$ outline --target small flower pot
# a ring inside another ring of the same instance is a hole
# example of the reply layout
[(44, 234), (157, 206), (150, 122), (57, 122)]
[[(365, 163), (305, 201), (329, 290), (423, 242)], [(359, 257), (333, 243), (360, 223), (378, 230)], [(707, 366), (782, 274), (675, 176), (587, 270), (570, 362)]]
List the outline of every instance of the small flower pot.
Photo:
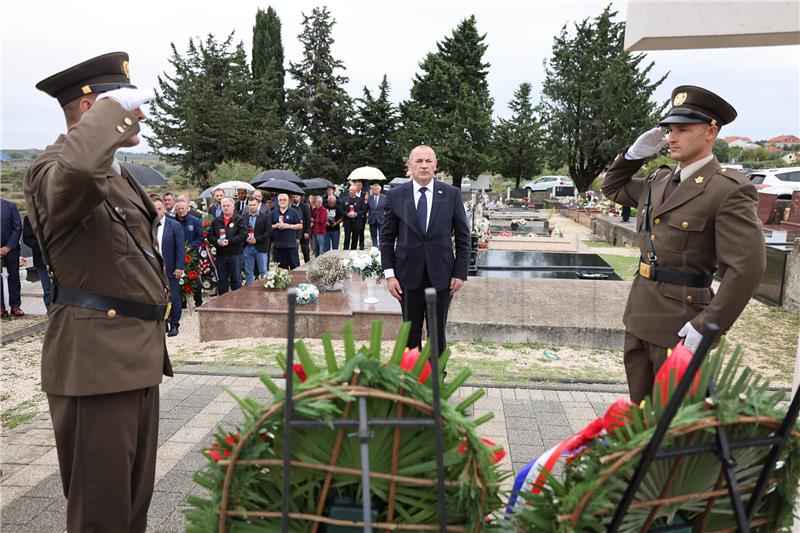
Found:
[(481, 241), (479, 242), (478, 243), (478, 248), (481, 249), (488, 249), (488, 242), (485, 242)]
[(517, 231), (519, 227), (520, 226), (516, 223), (512, 222), (510, 226), (512, 231)]

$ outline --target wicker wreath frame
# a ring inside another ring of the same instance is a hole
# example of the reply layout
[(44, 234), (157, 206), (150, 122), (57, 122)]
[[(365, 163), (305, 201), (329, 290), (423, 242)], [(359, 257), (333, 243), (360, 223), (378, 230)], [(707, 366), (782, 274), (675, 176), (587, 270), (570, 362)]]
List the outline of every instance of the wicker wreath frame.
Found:
[[(697, 531), (706, 532), (706, 525), (714, 508), (716, 501), (729, 495), (729, 489), (724, 486), (724, 472), (721, 468), (713, 490), (676, 496), (667, 497), (679, 469), (684, 459), (684, 455), (675, 460), (659, 498), (650, 500), (631, 502), (630, 509), (650, 508), (651, 510), (641, 531), (648, 532), (661, 506), (678, 503), (706, 501), (706, 505)], [(579, 519), (583, 514), (595, 491), (623, 467), (638, 458), (648, 445), (644, 444), (628, 451), (622, 451), (599, 458), (602, 463), (614, 463), (595, 482), (592, 490), (586, 493), (572, 512), (558, 516), (559, 522), (567, 522), (574, 528), (577, 524)], [(723, 426), (733, 426), (749, 424), (755, 424), (776, 430), (782, 425), (782, 420), (768, 417), (748, 416), (741, 416), (729, 422), (722, 422), (717, 418), (712, 416), (670, 429), (664, 438), (686, 437), (690, 446), (702, 431)], [(770, 525), (777, 531), (777, 517), (753, 519), (750, 523), (751, 527)], [(707, 533), (736, 533), (737, 527), (731, 527), (724, 529), (711, 531)], [(755, 483), (748, 483), (737, 486), (742, 492), (749, 491), (755, 487)], [(613, 508), (594, 512), (597, 516), (613, 513)], [(800, 432), (795, 429), (791, 433), (791, 438), (800, 439)], [(769, 480), (769, 487), (775, 486), (777, 478), (773, 476)]]
[[(238, 460), (246, 443), (263, 424), (282, 410), (285, 402), (281, 401), (266, 407), (261, 415), (238, 440), (228, 459), (219, 460), (217, 464), (226, 468), (219, 509), (218, 533), (227, 533), (227, 520), (228, 516), (268, 518), (282, 518), (281, 511), (251, 511), (228, 509), (230, 489), (235, 470), (239, 467), (283, 467), (283, 460), (276, 459)], [(335, 446), (332, 450), (329, 464), (313, 463), (291, 460), (292, 468), (320, 471), (326, 474), (315, 513), (289, 513), (289, 520), (304, 520), (312, 523), (311, 531), (315, 533), (321, 524), (355, 527), (363, 527), (364, 522), (334, 519), (322, 515), (334, 473), (360, 476), (361, 470), (337, 466), (341, 444), (346, 435), (344, 426), (337, 429)], [(402, 428), (397, 426), (394, 430), (392, 453), (391, 473), (369, 471), (370, 478), (388, 480), (390, 487), (386, 522), (376, 522), (372, 524), (374, 528), (390, 531), (438, 531), (440, 526), (433, 524), (404, 524), (393, 521), (397, 483), (435, 487), (437, 480), (397, 475), (399, 457), (398, 452)], [(397, 393), (357, 385), (361, 371), (355, 369), (350, 383), (340, 385), (339, 390), (355, 398), (382, 399), (394, 402), (398, 420), (403, 417), (404, 408), (412, 408), (424, 415), (433, 416), (433, 407), (427, 403), (404, 396), (402, 387)], [(339, 397), (328, 388), (322, 386), (293, 395), (292, 402), (305, 399), (318, 400), (329, 400)], [(458, 532), (480, 531), (481, 523), (472, 526), (447, 525), (447, 531)], [(481, 502), (485, 502), (487, 481), (481, 478)], [(342, 417), (348, 419), (353, 402), (349, 402), (344, 406)], [(459, 482), (444, 480), (445, 487), (457, 487)]]

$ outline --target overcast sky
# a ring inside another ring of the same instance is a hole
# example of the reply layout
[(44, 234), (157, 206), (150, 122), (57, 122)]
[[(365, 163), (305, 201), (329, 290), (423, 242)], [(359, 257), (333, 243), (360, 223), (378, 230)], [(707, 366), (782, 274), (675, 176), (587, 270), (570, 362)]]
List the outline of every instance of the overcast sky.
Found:
[[(221, 38), (233, 30), (250, 54), (255, 11), (273, 6), (281, 19), (286, 63), (299, 60), (301, 49), (296, 37), (301, 30), (302, 14), (323, 3), (298, 0), (251, 1), (247, 0), (211, 1), (207, 0), (185, 1), (87, 2), (80, 0), (1, 0), (0, 7), (2, 50), (2, 88), (0, 118), (0, 148), (43, 148), (65, 129), (57, 102), (33, 88), (38, 81), (62, 69), (101, 53), (120, 50), (129, 52), (132, 80), (140, 87), (155, 87), (157, 76), (167, 70), (171, 42), (184, 51), (190, 37), (211, 34)], [(473, 13), (489, 47), (484, 59), (490, 63), (489, 84), (496, 116), (508, 116), (507, 105), (519, 83), (532, 82), (535, 100), (539, 98), (544, 75), (543, 62), (551, 53), (553, 38), (564, 24), (598, 15), (607, 2), (590, 1), (346, 0), (327, 2), (335, 21), (333, 54), (344, 63), (349, 81), (347, 91), (357, 97), (365, 84), (373, 91), (384, 73), (388, 74), (395, 103), (407, 98), (420, 61), (445, 36), (462, 20)], [(668, 98), (674, 85), (689, 84), (704, 86), (726, 98), (739, 111), (739, 118), (723, 131), (723, 135), (745, 135), (757, 140), (783, 134), (800, 135), (800, 46), (649, 52), (647, 57), (655, 62), (652, 77), (671, 73), (655, 95), (659, 102)], [(625, 18), (627, 1), (616, 1), (611, 4), (619, 12), (618, 21)]]

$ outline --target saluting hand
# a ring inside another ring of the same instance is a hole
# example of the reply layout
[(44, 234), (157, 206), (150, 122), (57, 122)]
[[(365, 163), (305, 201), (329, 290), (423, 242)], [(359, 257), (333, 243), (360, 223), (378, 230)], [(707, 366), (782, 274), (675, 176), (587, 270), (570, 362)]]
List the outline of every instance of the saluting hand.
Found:
[(104, 98), (109, 98), (116, 102), (127, 111), (133, 111), (139, 108), (143, 105), (153, 100), (155, 97), (152, 91), (135, 88), (122, 88), (102, 93), (97, 97), (96, 102)]
[(657, 153), (667, 142), (667, 136), (662, 127), (656, 127), (639, 136), (632, 146), (626, 151), (626, 159), (632, 160), (639, 159), (644, 159)]

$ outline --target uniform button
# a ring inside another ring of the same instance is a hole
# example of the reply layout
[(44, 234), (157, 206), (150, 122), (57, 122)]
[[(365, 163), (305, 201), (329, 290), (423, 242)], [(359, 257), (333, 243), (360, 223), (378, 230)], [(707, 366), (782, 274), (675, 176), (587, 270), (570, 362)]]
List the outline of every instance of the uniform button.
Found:
[(133, 122), (129, 117), (125, 117), (124, 119), (124, 123), (129, 126), (133, 124)]
[(661, 223), (661, 219), (659, 218), (655, 218), (654, 223), (657, 225)]
[(107, 316), (110, 318), (115, 318), (117, 314), (116, 310), (114, 309), (109, 309), (107, 312)]
[(693, 301), (693, 297), (692, 295), (688, 295), (686, 298), (686, 300), (688, 303), (692, 303)]
[(125, 127), (121, 125), (118, 125), (117, 128), (116, 128), (119, 133), (124, 133), (125, 131)]
[(684, 229), (688, 229), (689, 227), (689, 223), (687, 221), (683, 221), (681, 225), (682, 228)]
[(656, 236), (655, 235), (651, 235), (651, 238), (650, 236), (651, 241), (655, 241), (656, 240)]

